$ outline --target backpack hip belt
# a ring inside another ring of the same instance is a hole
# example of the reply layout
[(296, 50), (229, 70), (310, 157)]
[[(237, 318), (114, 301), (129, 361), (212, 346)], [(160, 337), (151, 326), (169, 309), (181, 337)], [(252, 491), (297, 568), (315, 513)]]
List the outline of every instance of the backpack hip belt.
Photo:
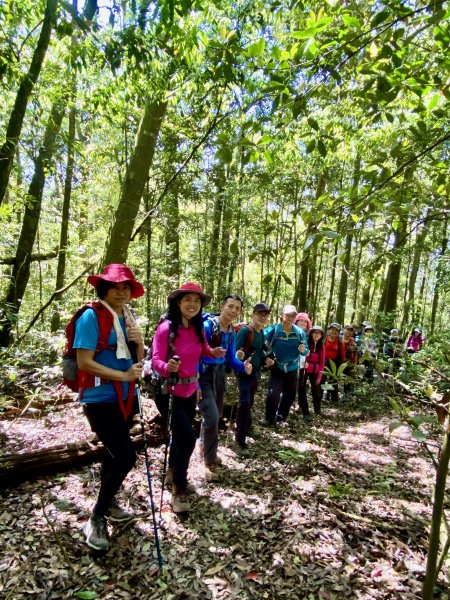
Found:
[(287, 372), (287, 368), (290, 366), (292, 366), (299, 363), (299, 358), (298, 358), (291, 361), (285, 362), (281, 362), (277, 361), (277, 367), (284, 371), (285, 372)]

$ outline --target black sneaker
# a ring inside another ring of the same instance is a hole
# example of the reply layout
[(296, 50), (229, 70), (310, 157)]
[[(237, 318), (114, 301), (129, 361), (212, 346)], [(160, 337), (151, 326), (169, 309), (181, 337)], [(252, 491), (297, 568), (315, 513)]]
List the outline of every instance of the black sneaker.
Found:
[(126, 522), (131, 520), (135, 518), (134, 514), (127, 511), (121, 507), (115, 499), (111, 503), (108, 516), (110, 521), (115, 522)]
[(106, 519), (105, 517), (92, 515), (83, 528), (83, 531), (86, 537), (86, 542), (89, 547), (99, 551), (107, 551), (110, 545), (108, 535)]

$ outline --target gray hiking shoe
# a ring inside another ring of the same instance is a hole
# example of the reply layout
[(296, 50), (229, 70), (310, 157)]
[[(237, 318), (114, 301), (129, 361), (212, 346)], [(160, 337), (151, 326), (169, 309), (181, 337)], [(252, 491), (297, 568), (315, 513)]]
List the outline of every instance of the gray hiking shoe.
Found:
[(173, 512), (177, 514), (191, 511), (191, 506), (189, 501), (188, 494), (187, 490), (182, 490), (174, 485), (172, 489), (172, 506)]
[(111, 503), (108, 516), (110, 521), (115, 522), (126, 522), (131, 520), (135, 518), (134, 514), (127, 511), (119, 505), (115, 498)]
[(212, 463), (214, 464), (205, 464), (205, 479), (207, 482), (211, 482), (218, 481), (220, 478), (217, 467), (217, 463)]
[(86, 537), (86, 542), (89, 547), (99, 551), (107, 551), (110, 547), (108, 536), (107, 525), (105, 517), (92, 515), (83, 528), (83, 531)]

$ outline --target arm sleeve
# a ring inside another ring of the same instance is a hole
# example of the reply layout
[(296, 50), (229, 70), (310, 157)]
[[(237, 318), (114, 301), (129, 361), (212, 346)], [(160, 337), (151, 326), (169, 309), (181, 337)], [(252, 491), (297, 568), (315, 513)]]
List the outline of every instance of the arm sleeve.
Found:
[(206, 339), (206, 334), (204, 331), (203, 337), (202, 352), (201, 356), (203, 357), (214, 358), (213, 353), (212, 355), (211, 349)]
[(305, 333), (303, 330), (299, 330), (301, 331), (301, 339), (305, 346), (305, 352), (301, 353), (302, 356), (306, 357), (309, 353), (309, 348), (307, 338)]
[(225, 358), (228, 365), (234, 369), (239, 372), (245, 372), (245, 367), (243, 361), (239, 360), (236, 356), (236, 335), (234, 331), (230, 335), (230, 342), (228, 346), (227, 351)]
[(152, 366), (162, 377), (169, 377), (168, 365), (167, 364), (166, 359), (169, 349), (169, 333), (170, 323), (166, 321), (157, 327), (152, 345)]
[(325, 348), (326, 347), (322, 346), (319, 356), (319, 368), (317, 376), (317, 384), (321, 383), (323, 377), (322, 372), (324, 370), (325, 366), (325, 354), (326, 356)]
[(237, 332), (235, 343), (235, 346), (238, 350), (242, 348), (243, 349), (247, 340), (249, 336), (249, 331), (248, 327), (244, 326)]
[(86, 309), (76, 322), (75, 329), (75, 335), (73, 345), (74, 349), (96, 350), (100, 333), (99, 332), (98, 319), (93, 309)]

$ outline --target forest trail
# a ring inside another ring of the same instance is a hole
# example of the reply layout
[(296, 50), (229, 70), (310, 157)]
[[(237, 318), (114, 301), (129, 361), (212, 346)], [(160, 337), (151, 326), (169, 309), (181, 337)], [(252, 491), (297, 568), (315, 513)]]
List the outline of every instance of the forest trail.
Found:
[[(260, 426), (263, 398), (260, 392), (255, 410), (256, 439), (250, 440), (251, 458), (240, 458), (232, 451), (233, 431), (221, 432), (221, 455), (224, 461), (219, 483), (206, 483), (197, 450), (192, 460), (189, 475), (196, 488), (192, 512), (184, 517), (174, 516), (169, 506), (169, 494), (165, 491), (160, 538), (165, 572), (158, 573), (143, 454), (126, 480), (124, 497), (140, 518), (128, 525), (112, 528), (112, 547), (107, 555), (97, 555), (86, 547), (81, 529), (92, 506), (98, 484), (98, 465), (23, 484), (5, 491), (0, 499), (0, 597), (12, 600), (24, 598), (51, 599), (61, 598), (274, 599), (280, 598), (322, 600), (419, 598), (425, 566), (434, 469), (406, 428), (400, 427), (390, 434), (391, 409), (381, 382), (377, 379), (375, 389), (336, 407), (324, 402), (324, 414), (307, 426), (298, 412), (291, 414), (289, 427), (269, 429)], [(155, 502), (159, 507), (160, 479), (164, 448), (150, 448)], [(72, 420), (68, 430), (64, 409), (50, 418), (65, 424), (61, 431), (64, 437), (79, 426)], [(79, 410), (80, 427), (86, 427)]]

